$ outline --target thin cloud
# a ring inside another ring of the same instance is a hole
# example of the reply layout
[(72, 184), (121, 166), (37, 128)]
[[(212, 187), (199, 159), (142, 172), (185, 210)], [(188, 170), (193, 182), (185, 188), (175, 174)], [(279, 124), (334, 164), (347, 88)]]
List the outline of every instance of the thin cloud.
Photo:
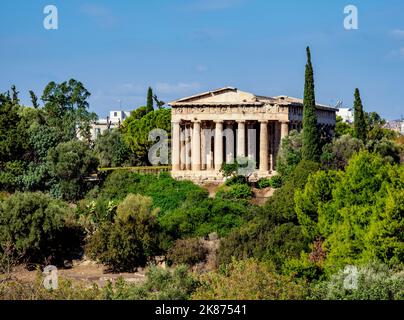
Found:
[(228, 9), (239, 6), (245, 2), (245, 0), (200, 0), (193, 3), (187, 7), (191, 10), (196, 11), (214, 11)]
[(186, 94), (194, 92), (196, 90), (200, 89), (200, 84), (195, 82), (191, 83), (186, 83), (182, 82), (174, 84), (172, 84), (164, 82), (159, 82), (155, 85), (155, 89), (157, 93), (170, 95), (177, 94)]
[(403, 59), (404, 57), (404, 47), (394, 50), (393, 50), (386, 56), (389, 58), (396, 58)]
[(199, 72), (203, 72), (207, 71), (207, 67), (203, 65), (197, 65), (196, 67), (196, 71)]
[(391, 32), (393, 36), (399, 37), (400, 38), (404, 38), (404, 30), (400, 29), (396, 29)]
[(80, 7), (80, 12), (94, 20), (99, 26), (107, 28), (114, 26), (116, 23), (117, 19), (114, 15), (111, 9), (105, 6), (100, 5), (96, 4), (85, 4), (81, 6)]

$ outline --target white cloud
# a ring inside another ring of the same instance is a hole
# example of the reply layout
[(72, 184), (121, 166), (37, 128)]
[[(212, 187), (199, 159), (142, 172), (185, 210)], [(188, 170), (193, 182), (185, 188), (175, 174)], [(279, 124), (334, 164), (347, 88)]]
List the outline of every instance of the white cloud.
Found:
[(200, 72), (204, 72), (207, 71), (207, 67), (203, 65), (197, 65), (196, 67), (196, 71)]
[(201, 87), (200, 84), (195, 82), (191, 83), (186, 83), (182, 82), (174, 84), (172, 84), (164, 82), (157, 82), (155, 86), (155, 91), (159, 94), (186, 94), (191, 93), (197, 90)]
[(393, 50), (386, 56), (389, 58), (404, 58), (404, 47), (394, 50)]
[(244, 2), (244, 0), (200, 0), (195, 2), (193, 2), (191, 6), (190, 4), (190, 8), (191, 10), (200, 11), (213, 11), (227, 9), (238, 6)]
[(113, 13), (112, 10), (107, 7), (101, 5), (95, 4), (83, 4), (80, 8), (80, 12), (85, 15), (96, 21), (96, 23), (102, 27), (106, 27), (107, 28), (111, 27), (116, 24), (117, 19), (116, 18)]
[(393, 35), (400, 38), (404, 38), (404, 30), (400, 29), (396, 29), (391, 32), (392, 34)]
[(90, 4), (85, 4), (80, 7), (80, 11), (90, 16), (98, 17), (107, 15), (110, 13), (108, 9), (106, 7), (98, 5)]

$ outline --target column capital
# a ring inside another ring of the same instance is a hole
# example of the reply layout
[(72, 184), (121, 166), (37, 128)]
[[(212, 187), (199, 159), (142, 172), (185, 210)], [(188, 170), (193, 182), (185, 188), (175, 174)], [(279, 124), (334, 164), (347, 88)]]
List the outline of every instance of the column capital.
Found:
[(225, 120), (212, 120), (216, 123), (220, 123), (218, 124), (222, 123), (223, 125), (224, 121)]
[(236, 120), (237, 123), (246, 123), (246, 120)]
[(269, 123), (269, 120), (258, 120), (259, 123)]
[(174, 124), (180, 124), (181, 122), (181, 120), (172, 120), (171, 123)]

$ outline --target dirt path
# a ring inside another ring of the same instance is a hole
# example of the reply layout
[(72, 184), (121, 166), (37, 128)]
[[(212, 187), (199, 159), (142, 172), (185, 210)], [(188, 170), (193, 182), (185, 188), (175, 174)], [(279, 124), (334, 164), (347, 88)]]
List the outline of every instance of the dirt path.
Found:
[[(101, 266), (90, 260), (86, 260), (82, 261), (74, 261), (72, 269), (58, 269), (58, 275), (63, 278), (75, 282), (79, 282), (91, 284), (96, 284), (102, 288), (108, 281), (115, 282), (120, 276), (126, 281), (132, 283), (141, 283), (145, 281), (145, 271), (140, 268), (137, 272), (129, 273), (105, 273), (105, 267)], [(38, 271), (28, 271), (22, 266), (18, 266), (11, 274), (12, 277), (23, 281), (35, 281), (38, 276)]]

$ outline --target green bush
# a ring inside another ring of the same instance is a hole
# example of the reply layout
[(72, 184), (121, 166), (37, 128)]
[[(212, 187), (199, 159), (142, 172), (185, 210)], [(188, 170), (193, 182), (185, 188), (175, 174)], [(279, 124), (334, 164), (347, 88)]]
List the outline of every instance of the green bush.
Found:
[[(384, 265), (376, 263), (366, 265), (357, 267), (346, 268), (331, 276), (329, 280), (318, 282), (314, 282), (311, 287), (310, 299), (333, 300), (404, 300), (404, 272), (394, 272)], [(348, 287), (346, 284), (348, 281)]]
[(123, 170), (117, 170), (108, 176), (99, 193), (99, 197), (105, 200), (122, 200), (130, 193), (148, 196), (153, 199), (153, 208), (160, 208), (160, 216), (164, 216), (167, 212), (178, 208), (190, 197), (201, 199), (208, 197), (208, 192), (204, 189), (194, 184), (190, 181), (178, 181), (174, 179), (167, 173), (161, 173), (159, 176), (147, 174), (138, 174)]
[(202, 241), (196, 238), (190, 239), (179, 239), (175, 242), (174, 246), (169, 249), (167, 255), (167, 261), (171, 264), (175, 264), (177, 265), (182, 264), (191, 266), (196, 264), (205, 260), (207, 252), (207, 250), (203, 245)]
[(110, 280), (102, 289), (95, 284), (89, 287), (79, 282), (75, 282), (59, 277), (58, 284), (58, 289), (52, 290), (47, 290), (43, 285), (43, 276), (38, 272), (37, 280), (33, 281), (10, 280), (0, 281), (0, 300), (187, 300), (198, 285), (198, 282), (191, 273), (189, 273), (186, 266), (179, 266), (172, 270), (155, 267), (149, 268), (146, 272), (146, 281), (141, 284), (133, 284), (127, 282), (120, 276), (114, 284)]
[(247, 179), (245, 176), (233, 176), (225, 181), (225, 185), (228, 186), (229, 186), (237, 184), (248, 184), (248, 180)]
[(221, 243), (219, 251), (219, 261), (222, 263), (230, 263), (233, 256), (239, 259), (254, 257), (261, 260), (270, 261), (278, 268), (281, 269), (284, 261), (290, 258), (298, 258), (303, 250), (307, 249), (309, 242), (302, 232), (301, 227), (298, 225), (296, 213), (294, 209), (294, 193), (296, 189), (304, 186), (310, 173), (316, 171), (319, 167), (317, 163), (306, 161), (302, 161), (289, 176), (288, 180), (285, 183), (280, 189), (276, 190), (274, 194), (256, 214), (252, 214), (252, 219), (245, 224), (238, 228), (233, 230)]
[(224, 266), (222, 270), (217, 271), (201, 276), (201, 284), (193, 294), (191, 299), (200, 300), (283, 300), (294, 299), (292, 300), (303, 299), (306, 295), (306, 289), (304, 285), (296, 282), (291, 278), (277, 274), (267, 265), (254, 259), (248, 259), (239, 261), (233, 260), (231, 264)]
[(228, 187), (224, 187), (221, 189), (216, 193), (216, 197), (224, 199), (251, 199), (254, 195), (250, 186), (246, 184), (233, 184)]
[(142, 284), (138, 285), (129, 284), (123, 281), (119, 281), (113, 287), (111, 283), (105, 288), (103, 290), (104, 299), (111, 300), (188, 300), (190, 296), (197, 286), (198, 282), (193, 275), (188, 272), (188, 266), (179, 266), (173, 269), (163, 269), (152, 265), (146, 272), (146, 282)]
[(158, 236), (157, 209), (152, 210), (152, 198), (131, 194), (118, 206), (116, 217), (112, 223), (104, 222), (89, 240), (86, 250), (90, 257), (97, 260), (106, 265), (113, 271), (132, 271), (135, 267), (144, 266), (148, 257), (155, 255), (158, 251)]
[(266, 188), (271, 187), (276, 189), (281, 187), (282, 185), (282, 177), (278, 175), (277, 175), (270, 178), (261, 178), (257, 183), (257, 187), (258, 189), (262, 189)]
[(234, 228), (240, 226), (243, 222), (249, 211), (249, 206), (239, 202), (225, 199), (211, 198), (195, 202), (191, 200), (186, 201), (180, 208), (169, 212), (160, 218), (159, 221), (164, 234), (165, 243), (164, 248), (168, 248), (173, 240), (180, 238), (191, 237), (201, 237), (206, 236), (211, 233), (215, 232), (222, 237), (228, 234)]
[(258, 189), (262, 189), (266, 188), (271, 187), (271, 179), (269, 178), (261, 178), (257, 183), (257, 187)]
[(299, 163), (302, 159), (302, 154), (301, 150), (302, 146), (302, 133), (298, 133), (296, 130), (292, 130), (289, 135), (282, 140), (279, 152), (278, 153), (276, 163), (276, 168), (277, 172), (281, 175), (284, 180), (286, 180), (288, 176), (294, 169)]
[(73, 283), (72, 281), (59, 277), (58, 282), (58, 289), (54, 290), (49, 290), (44, 287), (43, 282), (43, 278), (39, 272), (37, 278), (35, 281), (12, 280), (0, 282), (0, 300), (42, 300), (40, 301), (49, 300), (98, 300), (104, 298), (103, 291), (95, 285), (89, 288), (80, 283)]
[(60, 245), (64, 242), (60, 237), (62, 231), (65, 226), (65, 220), (69, 213), (69, 209), (66, 204), (58, 200), (54, 200), (48, 195), (41, 193), (22, 193), (18, 192), (0, 203), (0, 243), (2, 251), (11, 249), (13, 253), (24, 261), (31, 263), (43, 263), (46, 258), (55, 257), (61, 249)]

